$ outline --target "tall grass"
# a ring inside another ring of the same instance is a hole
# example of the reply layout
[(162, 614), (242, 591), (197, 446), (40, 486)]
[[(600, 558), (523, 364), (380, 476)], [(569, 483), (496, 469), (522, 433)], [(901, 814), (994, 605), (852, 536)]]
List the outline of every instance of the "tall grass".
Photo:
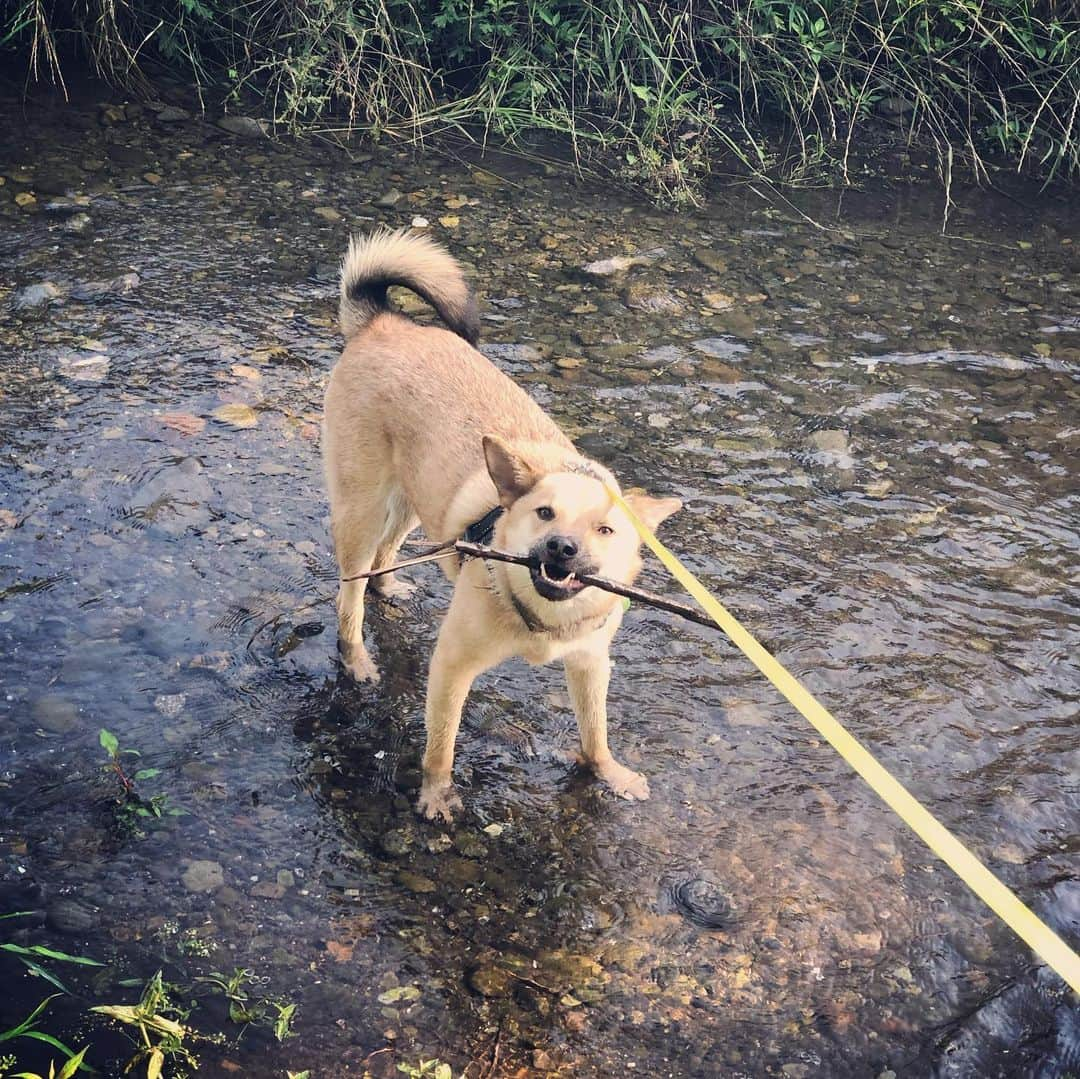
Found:
[[(675, 200), (693, 198), (697, 182), (720, 160), (735, 157), (745, 169), (793, 180), (813, 173), (846, 176), (853, 153), (884, 124), (936, 146), (943, 164), (961, 160), (982, 177), (994, 158), (1048, 178), (1080, 175), (1080, 0), (455, 0), (79, 0), (8, 0), (0, 29), (0, 47), (21, 57), (32, 77), (62, 79), (66, 59), (80, 53), (110, 82), (146, 88), (163, 68), (236, 101), (258, 96), (277, 123), (293, 129), (337, 127), (418, 140), (448, 128), (481, 131), (512, 141), (528, 130), (551, 129), (571, 137), (581, 157), (604, 162)], [(794, 153), (781, 154), (777, 123), (793, 137)]]

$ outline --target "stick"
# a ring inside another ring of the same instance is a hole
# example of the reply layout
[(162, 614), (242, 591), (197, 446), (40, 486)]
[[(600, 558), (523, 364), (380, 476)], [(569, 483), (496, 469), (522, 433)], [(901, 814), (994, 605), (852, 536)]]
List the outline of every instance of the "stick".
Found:
[[(469, 557), (533, 567), (536, 561), (526, 556), (516, 555), (462, 540), (436, 546), (413, 557), (386, 567), (382, 567), (341, 579), (347, 581), (366, 579), (386, 574), (396, 570), (459, 554)], [(673, 613), (702, 626), (715, 629), (717, 624), (711, 618), (694, 607), (671, 600), (655, 593), (603, 577), (579, 574), (576, 578), (589, 587), (593, 587)]]

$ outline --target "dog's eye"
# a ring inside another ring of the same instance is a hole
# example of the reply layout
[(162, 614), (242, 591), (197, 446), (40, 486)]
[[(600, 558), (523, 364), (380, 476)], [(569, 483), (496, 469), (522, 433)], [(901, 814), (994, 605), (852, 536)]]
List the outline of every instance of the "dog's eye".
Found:
[(554, 519), (555, 513), (551, 507), (547, 506), (541, 506), (536, 509), (536, 513), (539, 518), (544, 521), (550, 521)]
[(611, 526), (604, 524), (598, 525), (597, 531), (602, 535), (608, 536), (614, 534), (614, 530)]

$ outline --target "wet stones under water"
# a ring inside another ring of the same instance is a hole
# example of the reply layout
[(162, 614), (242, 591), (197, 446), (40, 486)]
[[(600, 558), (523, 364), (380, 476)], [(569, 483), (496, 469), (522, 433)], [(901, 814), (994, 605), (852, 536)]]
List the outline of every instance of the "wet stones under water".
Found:
[(696, 926), (710, 930), (724, 930), (732, 928), (736, 920), (731, 896), (721, 885), (701, 877), (692, 877), (666, 883), (662, 888), (660, 909), (677, 913)]
[[(1077, 603), (1066, 578), (1077, 557), (1075, 458), (1080, 322), (1076, 212), (1029, 191), (1030, 215), (963, 191), (956, 236), (942, 236), (933, 190), (847, 190), (840, 221), (830, 196), (799, 192), (812, 216), (851, 233), (843, 245), (736, 186), (703, 211), (671, 216), (510, 159), (501, 187), (440, 156), (381, 147), (362, 167), (324, 143), (308, 150), (226, 132), (195, 114), (89, 123), (78, 133), (45, 116), (14, 132), (23, 104), (0, 113), (14, 169), (0, 169), (0, 244), (11, 268), (0, 379), (5, 456), (0, 477), (0, 887), (31, 881), (42, 895), (7, 907), (45, 912), (21, 928), (26, 941), (118, 960), (116, 977), (156, 971), (163, 918), (220, 945), (212, 970), (241, 964), (299, 1002), (295, 1037), (275, 1051), (249, 1037), (231, 1053), (242, 1074), (396, 1065), (439, 1056), (460, 1074), (501, 1028), (505, 1071), (553, 1058), (566, 1074), (675, 1076), (949, 1074), (939, 1033), (1011, 983), (984, 1023), (969, 1024), (981, 1076), (1044, 1061), (1042, 1077), (1075, 1065), (1075, 1031), (1049, 996), (1031, 990), (1031, 958), (943, 873), (717, 637), (633, 608), (613, 644), (612, 748), (653, 782), (651, 802), (625, 806), (569, 767), (575, 729), (560, 672), (509, 665), (481, 679), (464, 715), (456, 776), (468, 809), (452, 831), (433, 831), (413, 816), (426, 671), (448, 590), (438, 569), (418, 569), (411, 601), (371, 605), (370, 638), (385, 678), (376, 690), (334, 680), (333, 579), (317, 441), (324, 379), (340, 348), (333, 316), (335, 270), (347, 232), (427, 218), (431, 232), (474, 268), (488, 354), (624, 482), (685, 499), (663, 535), (830, 704), (1068, 936), (1077, 910), (1071, 727), (1078, 702)], [(145, 787), (187, 811), (121, 839), (103, 827), (102, 724), (162, 773)], [(34, 186), (72, 192), (62, 213), (26, 201)], [(39, 985), (18, 983), (11, 1019), (28, 1015)], [(76, 210), (93, 224), (89, 235), (65, 229)], [(126, 999), (113, 983), (97, 1003)], [(649, 559), (647, 586), (666, 586)]]

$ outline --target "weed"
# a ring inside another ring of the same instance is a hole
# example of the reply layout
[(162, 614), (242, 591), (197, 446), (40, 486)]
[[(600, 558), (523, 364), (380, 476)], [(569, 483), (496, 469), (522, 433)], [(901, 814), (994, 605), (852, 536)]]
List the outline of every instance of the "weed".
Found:
[(145, 1060), (147, 1079), (157, 1079), (161, 1074), (166, 1061), (171, 1060), (197, 1070), (198, 1062), (184, 1042), (190, 1031), (184, 1024), (190, 1013), (170, 1000), (160, 969), (145, 985), (139, 1001), (136, 1005), (104, 1005), (92, 1007), (91, 1011), (105, 1016), (131, 1029), (137, 1051), (124, 1069), (129, 1072)]
[[(726, 157), (755, 176), (770, 170), (793, 182), (818, 182), (828, 174), (847, 180), (850, 157), (868, 134), (890, 124), (902, 136), (963, 154), (977, 177), (986, 177), (990, 152), (1047, 176), (1080, 176), (1080, 5), (1072, 0), (611, 0), (333, 0), (293, 5), (240, 4), (234, 0), (186, 0), (167, 9), (146, 0), (88, 0), (77, 6), (16, 0), (0, 18), (0, 49), (19, 50), (32, 77), (61, 79), (59, 37), (78, 43), (104, 77), (123, 86), (146, 86), (142, 66), (165, 66), (193, 81), (200, 95), (213, 86), (231, 105), (260, 96), (279, 125), (333, 135), (361, 128), (375, 138), (387, 135), (418, 141), (449, 131), (466, 138), (516, 140), (527, 130), (555, 131), (570, 139), (580, 164), (613, 166), (672, 203), (695, 202), (700, 181)], [(778, 119), (798, 152), (778, 155), (779, 140), (763, 135)]]
[(185, 811), (171, 805), (167, 793), (159, 793), (146, 797), (137, 790), (136, 785), (156, 778), (161, 775), (161, 768), (141, 768), (130, 774), (123, 759), (128, 756), (137, 758), (142, 755), (135, 749), (121, 749), (115, 735), (103, 728), (99, 733), (99, 742), (109, 759), (103, 767), (117, 779), (119, 787), (115, 802), (117, 824), (122, 831), (137, 835), (143, 835), (141, 824), (167, 816), (181, 816)]
[(426, 1060), (421, 1060), (415, 1065), (404, 1063), (399, 1063), (396, 1068), (411, 1079), (454, 1079), (450, 1065), (436, 1059)]
[(293, 1034), (291, 1027), (298, 1005), (278, 998), (253, 995), (251, 988), (257, 980), (252, 971), (246, 968), (235, 968), (231, 975), (213, 972), (196, 980), (210, 985), (220, 992), (228, 1002), (230, 1020), (240, 1024), (260, 1024), (270, 1028), (278, 1042), (283, 1042)]
[[(62, 994), (53, 994), (40, 1002), (27, 1017), (14, 1027), (0, 1033), (0, 1044), (20, 1038), (36, 1040), (49, 1045), (61, 1051), (67, 1059), (60, 1072), (58, 1079), (68, 1079), (81, 1069), (87, 1070), (83, 1064), (86, 1048), (76, 1053), (56, 1037), (36, 1028), (37, 1021), (52, 1000)], [(0, 1074), (6, 1074), (6, 1069), (15, 1066), (15, 1057), (3, 1055), (0, 1059)], [(9, 1079), (41, 1079), (28, 1073), (19, 1073)], [(54, 1078), (54, 1068), (50, 1063), (50, 1079)]]

